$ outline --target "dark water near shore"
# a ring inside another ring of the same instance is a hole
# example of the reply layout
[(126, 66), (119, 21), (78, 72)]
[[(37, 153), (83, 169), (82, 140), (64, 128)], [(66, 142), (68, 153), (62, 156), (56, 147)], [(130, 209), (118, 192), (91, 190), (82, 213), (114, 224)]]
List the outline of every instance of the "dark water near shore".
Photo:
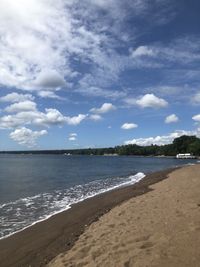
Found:
[(0, 238), (22, 229), (36, 222), (47, 218), (51, 215), (66, 209), (72, 204), (105, 191), (121, 186), (135, 183), (144, 177), (144, 174), (173, 167), (196, 162), (195, 160), (180, 160), (164, 158), (117, 157), (91, 156), (75, 156), (53, 155), (0, 155)]

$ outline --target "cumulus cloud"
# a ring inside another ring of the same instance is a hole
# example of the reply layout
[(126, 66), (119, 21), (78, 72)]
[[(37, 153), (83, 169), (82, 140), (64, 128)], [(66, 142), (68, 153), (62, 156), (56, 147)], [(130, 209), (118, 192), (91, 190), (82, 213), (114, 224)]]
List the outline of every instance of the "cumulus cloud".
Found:
[(77, 137), (77, 133), (70, 133), (70, 137), (71, 136)]
[(15, 113), (16, 111), (16, 113), (24, 111), (36, 111), (36, 103), (32, 101), (31, 101), (28, 100), (24, 101), (12, 104), (4, 109), (6, 110), (4, 111), (11, 113)]
[(77, 115), (79, 116), (69, 117), (65, 117), (66, 123), (70, 125), (76, 125), (80, 124), (83, 120), (87, 118), (88, 115), (82, 114)]
[(48, 127), (51, 125), (62, 125), (66, 123), (66, 124), (73, 125), (77, 125), (81, 123), (87, 116), (88, 115), (81, 114), (72, 117), (66, 116), (65, 116), (58, 111), (57, 109), (52, 109), (45, 109), (45, 113), (40, 112), (37, 114), (35, 115), (39, 115), (31, 122), (34, 124), (39, 125), (43, 125)]
[(133, 129), (138, 127), (138, 125), (134, 123), (124, 123), (121, 127), (121, 129), (128, 130)]
[(90, 111), (93, 113), (102, 114), (107, 113), (111, 111), (116, 110), (116, 107), (111, 103), (105, 103), (99, 108), (92, 108)]
[(18, 144), (23, 145), (30, 147), (34, 147), (36, 144), (37, 139), (42, 136), (47, 134), (47, 132), (46, 130), (36, 131), (32, 131), (32, 130), (25, 127), (21, 127), (10, 133), (10, 138), (17, 142)]
[(68, 140), (71, 141), (76, 141), (77, 139), (77, 134), (76, 133), (72, 133), (70, 135), (69, 133), (69, 137)]
[(131, 57), (134, 58), (135, 58), (143, 56), (153, 56), (155, 54), (153, 50), (147, 46), (140, 46), (134, 50), (131, 50)]
[[(68, 34), (70, 26), (70, 22), (67, 18), (67, 14), (65, 14), (64, 1), (45, 1), (33, 0), (27, 1), (23, 0), (19, 1), (6, 0), (2, 0), (0, 4), (1, 13), (0, 22), (1, 26), (0, 33), (1, 37), (0, 50), (3, 51), (0, 63), (1, 69), (0, 80), (0, 84), (15, 87), (22, 89), (32, 90), (37, 79), (46, 69), (55, 70), (62, 76), (68, 69), (67, 64), (63, 56), (63, 44), (69, 36)], [(42, 80), (44, 85), (48, 84), (48, 81)], [(64, 66), (66, 67), (66, 71), (64, 70)]]
[(39, 87), (40, 88), (48, 88), (46, 89), (57, 88), (63, 87), (67, 84), (66, 83), (64, 79), (63, 76), (60, 75), (57, 71), (53, 70), (45, 70), (41, 72), (40, 72), (35, 81), (35, 85)]
[(94, 121), (98, 121), (102, 120), (102, 116), (98, 114), (93, 114), (89, 116), (90, 119)]
[(51, 91), (38, 91), (37, 95), (38, 93), (38, 97), (39, 96), (42, 98), (48, 98), (57, 99), (61, 100), (62, 98), (58, 96), (58, 95)]
[(134, 144), (142, 146), (148, 146), (153, 144), (154, 145), (164, 145), (172, 143), (174, 139), (179, 137), (183, 135), (195, 135), (198, 137), (200, 137), (200, 128), (196, 129), (198, 130), (192, 131), (178, 130), (169, 134), (170, 135), (157, 136), (155, 137), (139, 138), (125, 141), (124, 144), (127, 145)]
[(4, 96), (0, 97), (0, 102), (9, 102), (13, 103), (18, 102), (22, 102), (28, 100), (32, 101), (33, 100), (36, 98), (30, 94), (21, 94), (13, 92), (13, 93), (8, 94)]
[(197, 122), (200, 122), (200, 114), (198, 114), (194, 116), (193, 115), (192, 119)]
[(57, 109), (53, 109), (51, 108), (49, 109), (45, 109), (46, 113), (39, 113), (37, 118), (34, 119), (33, 123), (40, 125), (47, 125), (45, 126), (54, 125), (62, 125), (66, 121), (66, 117), (61, 114)]
[(75, 137), (72, 136), (67, 139), (70, 141), (76, 141), (77, 140), (76, 137)]
[(45, 112), (41, 112), (37, 110), (29, 111), (22, 111), (12, 115), (8, 115), (0, 117), (0, 128), (3, 129), (10, 129), (18, 127), (21, 127), (25, 125), (32, 125), (49, 127), (54, 125), (61, 126), (65, 124), (72, 125), (77, 125), (81, 123), (84, 119), (86, 119), (87, 115), (81, 114), (72, 117), (68, 116), (64, 116), (61, 112), (56, 109), (45, 109)]
[(137, 105), (143, 108), (163, 108), (168, 106), (168, 102), (165, 100), (156, 96), (153, 94), (146, 94), (135, 101), (136, 105)]
[[(0, 50), (3, 51), (0, 61), (1, 72), (0, 75), (0, 84), (26, 90), (39, 90), (42, 88), (49, 88), (53, 89), (65, 86), (65, 80), (73, 78), (77, 72), (70, 65), (71, 57), (77, 56), (84, 61), (84, 58), (89, 58), (94, 61), (94, 55), (101, 52), (100, 46), (102, 41), (105, 41), (104, 35), (91, 30), (87, 29), (82, 20), (82, 4), (77, 10), (76, 1), (68, 1), (60, 0), (56, 1), (36, 0), (31, 0), (28, 2), (24, 0), (18, 1), (7, 0), (2, 0), (0, 4), (1, 13), (0, 20), (1, 27), (0, 31), (1, 39)], [(79, 19), (76, 12), (80, 13)]]
[(179, 121), (179, 117), (178, 119), (177, 115), (173, 114), (170, 115), (165, 118), (165, 123), (169, 124), (170, 123), (174, 123)]

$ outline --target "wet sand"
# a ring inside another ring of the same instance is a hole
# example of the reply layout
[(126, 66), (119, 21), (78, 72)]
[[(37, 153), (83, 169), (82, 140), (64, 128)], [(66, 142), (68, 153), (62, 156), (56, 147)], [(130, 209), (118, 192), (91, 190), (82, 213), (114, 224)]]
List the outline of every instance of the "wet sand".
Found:
[[(73, 205), (71, 209), (56, 215), (48, 219), (9, 237), (0, 241), (0, 266), (5, 267), (39, 267), (44, 266), (59, 254), (67, 251), (72, 248), (72, 247), (79, 237), (90, 224), (96, 221), (98, 221), (101, 216), (109, 211), (114, 207), (132, 198), (136, 200), (134, 197), (138, 196), (153, 190), (149, 186), (162, 180), (165, 179), (172, 170), (172, 169), (151, 174), (145, 177), (142, 181), (135, 185), (122, 188), (111, 191), (86, 200), (77, 204)], [(110, 224), (114, 226), (108, 228), (109, 231), (115, 228), (115, 221), (113, 224), (111, 219)], [(63, 265), (58, 266), (71, 266), (64, 262)], [(92, 264), (93, 260), (90, 266), (98, 266)], [(110, 216), (109, 213), (104, 217)], [(100, 265), (104, 267), (108, 265)], [(77, 266), (76, 263), (72, 266)], [(123, 216), (118, 218), (123, 218)]]
[(90, 225), (80, 237), (71, 250), (61, 254), (50, 263), (47, 267), (76, 267), (86, 266), (89, 267), (155, 267), (200, 267), (200, 165), (195, 165), (178, 169), (169, 174), (169, 178), (158, 183), (151, 185), (147, 193), (131, 199), (119, 205), (103, 216), (96, 222)]

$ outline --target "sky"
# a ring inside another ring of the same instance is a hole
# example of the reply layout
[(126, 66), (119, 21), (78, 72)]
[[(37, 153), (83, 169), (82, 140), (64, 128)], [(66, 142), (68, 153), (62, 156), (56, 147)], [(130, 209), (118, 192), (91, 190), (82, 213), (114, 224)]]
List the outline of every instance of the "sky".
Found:
[(200, 18), (199, 14), (200, 2), (196, 0), (187, 1), (161, 0), (53, 0), (0, 0), (0, 150), (49, 149), (71, 149), (95, 147), (107, 147), (126, 144), (148, 145), (155, 144), (161, 145), (171, 143), (175, 138), (184, 134), (200, 136)]

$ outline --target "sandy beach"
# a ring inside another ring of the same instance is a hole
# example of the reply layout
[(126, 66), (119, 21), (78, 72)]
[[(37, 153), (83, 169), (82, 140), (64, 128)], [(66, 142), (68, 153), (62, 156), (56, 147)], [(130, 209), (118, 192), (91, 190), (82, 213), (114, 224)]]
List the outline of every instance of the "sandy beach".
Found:
[(131, 267), (163, 266), (170, 267), (177, 266), (200, 267), (200, 255), (199, 251), (200, 243), (200, 196), (199, 192), (200, 184), (200, 165), (186, 167), (176, 170), (169, 174), (169, 178), (151, 186), (152, 191), (137, 197), (129, 200), (114, 208), (108, 213), (103, 216), (96, 222), (92, 224), (88, 228), (80, 237), (71, 250), (61, 254), (48, 264), (48, 267), (59, 267), (64, 266), (69, 267), (82, 266)]
[(72, 206), (72, 208), (0, 241), (0, 258), (2, 267), (37, 267), (46, 266), (50, 267), (73, 266), (109, 266), (123, 267), (138, 266), (199, 266), (200, 258), (199, 248), (200, 242), (200, 197), (199, 193), (200, 181), (200, 164), (181, 168), (162, 171), (148, 175), (140, 182), (134, 185), (114, 190), (86, 200)]
[(145, 193), (150, 190), (149, 185), (165, 179), (172, 170), (171, 169), (149, 174), (138, 183), (134, 185), (121, 188), (98, 195), (94, 197), (78, 203), (74, 205), (69, 209), (52, 217), (47, 220), (36, 224), (26, 229), (0, 241), (0, 252), (1, 266), (6, 267), (37, 267), (44, 266), (59, 254), (70, 249), (78, 238), (90, 224), (99, 219), (104, 214), (114, 207), (131, 198)]

